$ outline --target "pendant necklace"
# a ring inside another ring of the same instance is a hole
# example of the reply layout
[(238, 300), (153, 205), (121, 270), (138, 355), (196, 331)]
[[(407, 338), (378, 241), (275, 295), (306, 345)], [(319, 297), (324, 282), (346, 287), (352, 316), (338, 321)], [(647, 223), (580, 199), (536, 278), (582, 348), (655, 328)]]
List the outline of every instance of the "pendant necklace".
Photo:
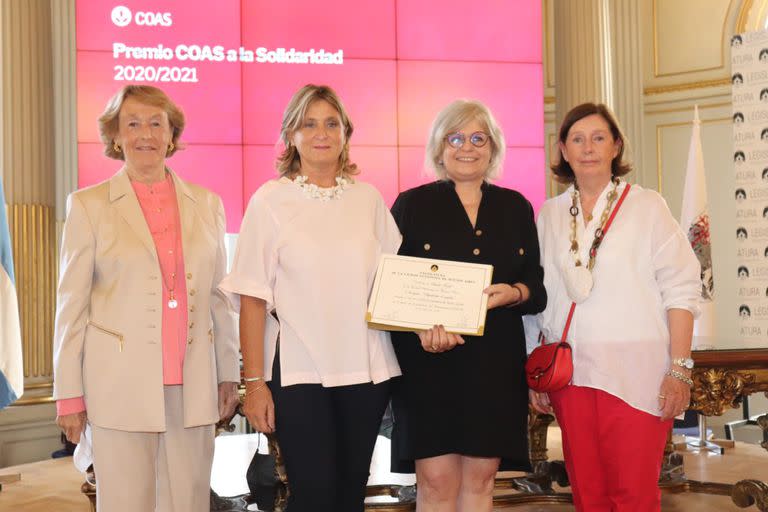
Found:
[(167, 279), (167, 277), (163, 270), (161, 264), (161, 274), (165, 285), (169, 294), (167, 305), (169, 309), (176, 309), (178, 306), (178, 302), (175, 296), (176, 277), (178, 269), (178, 255), (176, 252), (180, 244), (179, 242), (180, 226), (180, 217), (178, 209), (178, 204), (176, 204), (174, 220), (174, 236), (173, 271), (170, 275), (170, 283)]

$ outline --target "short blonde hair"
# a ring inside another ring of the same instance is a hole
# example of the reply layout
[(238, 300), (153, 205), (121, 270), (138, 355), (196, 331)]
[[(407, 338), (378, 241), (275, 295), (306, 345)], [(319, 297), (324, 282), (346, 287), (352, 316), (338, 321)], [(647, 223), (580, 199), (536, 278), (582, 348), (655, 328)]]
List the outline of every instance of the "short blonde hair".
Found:
[(428, 142), (426, 147), (425, 166), (433, 170), (438, 179), (445, 179), (447, 175), (442, 158), (446, 142), (446, 136), (472, 121), (477, 121), (483, 125), (489, 136), (491, 147), (491, 156), (488, 168), (485, 174), (485, 180), (495, 179), (499, 177), (506, 150), (505, 140), (496, 120), (486, 105), (477, 100), (459, 99), (449, 104), (437, 115), (432, 124)]
[(299, 152), (293, 144), (291, 139), (294, 132), (300, 128), (310, 105), (316, 101), (323, 100), (329, 103), (338, 113), (344, 128), (345, 141), (339, 160), (339, 169), (342, 175), (348, 177), (359, 173), (357, 165), (351, 162), (349, 156), (349, 141), (354, 130), (353, 125), (338, 95), (331, 87), (324, 85), (307, 84), (297, 91), (290, 100), (284, 112), (281, 126), (280, 137), (285, 147), (284, 151), (278, 156), (276, 167), (280, 175), (290, 177), (294, 175), (299, 171), (301, 162)]
[(132, 97), (144, 104), (160, 107), (167, 113), (172, 134), (173, 149), (168, 151), (166, 156), (172, 156), (180, 147), (179, 140), (185, 126), (185, 119), (183, 111), (159, 88), (146, 85), (127, 85), (122, 88), (110, 99), (98, 120), (100, 136), (104, 146), (104, 154), (112, 159), (124, 160), (124, 153), (116, 151), (114, 147), (115, 138), (119, 131), (119, 113), (126, 99)]

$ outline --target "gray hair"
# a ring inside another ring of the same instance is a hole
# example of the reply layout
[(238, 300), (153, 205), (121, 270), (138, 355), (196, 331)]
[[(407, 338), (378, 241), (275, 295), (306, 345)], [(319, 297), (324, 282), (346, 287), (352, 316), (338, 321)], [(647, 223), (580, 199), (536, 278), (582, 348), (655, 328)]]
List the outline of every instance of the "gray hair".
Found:
[(425, 163), (426, 168), (431, 169), (439, 179), (445, 179), (447, 175), (445, 167), (442, 161), (442, 155), (445, 148), (446, 136), (472, 121), (478, 121), (488, 133), (491, 145), (491, 156), (488, 168), (485, 174), (485, 180), (498, 178), (504, 158), (506, 149), (504, 137), (494, 117), (486, 105), (477, 100), (457, 99), (447, 106), (434, 118), (426, 148)]

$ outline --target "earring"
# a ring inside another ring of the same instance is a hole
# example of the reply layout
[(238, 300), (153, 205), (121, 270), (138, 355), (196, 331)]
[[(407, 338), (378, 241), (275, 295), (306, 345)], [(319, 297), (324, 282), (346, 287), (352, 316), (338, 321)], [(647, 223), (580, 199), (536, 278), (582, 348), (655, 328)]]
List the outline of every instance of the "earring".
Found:
[(118, 145), (116, 141), (113, 141), (113, 150), (118, 153), (121, 153), (121, 149), (119, 145)]
[(175, 147), (175, 146), (173, 142), (170, 142), (167, 152), (170, 153), (174, 151)]

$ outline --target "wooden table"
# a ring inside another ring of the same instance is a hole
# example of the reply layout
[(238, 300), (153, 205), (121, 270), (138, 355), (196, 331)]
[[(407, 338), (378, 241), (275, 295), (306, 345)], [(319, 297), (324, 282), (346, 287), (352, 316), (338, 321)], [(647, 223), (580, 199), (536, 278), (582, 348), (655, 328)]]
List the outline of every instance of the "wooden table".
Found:
[[(693, 384), (690, 408), (706, 416), (721, 416), (728, 408), (739, 408), (745, 396), (759, 392), (768, 393), (768, 348), (757, 343), (717, 340), (710, 338), (694, 338), (692, 357), (696, 365), (692, 374)], [(664, 478), (661, 485), (672, 492), (697, 492), (730, 496), (734, 503), (741, 508), (755, 505), (762, 512), (768, 511), (768, 485), (763, 481), (752, 479), (741, 480), (733, 484), (696, 481), (687, 479), (682, 469), (682, 459), (668, 448), (665, 458)], [(764, 432), (768, 431), (768, 413), (758, 417), (758, 424)], [(768, 443), (764, 442), (760, 445), (768, 451)]]

